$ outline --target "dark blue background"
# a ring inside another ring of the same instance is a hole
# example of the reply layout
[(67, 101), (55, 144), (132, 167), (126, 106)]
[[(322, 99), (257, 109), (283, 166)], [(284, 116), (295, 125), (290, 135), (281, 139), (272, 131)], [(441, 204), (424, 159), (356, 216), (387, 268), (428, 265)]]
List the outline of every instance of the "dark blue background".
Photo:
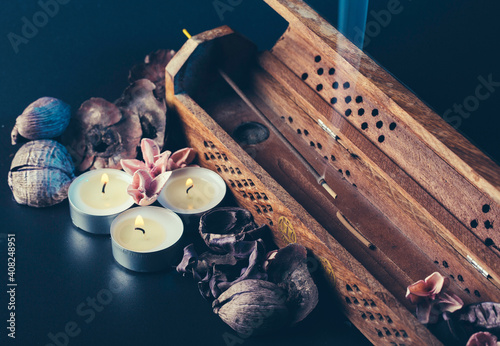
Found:
[[(221, 20), (210, 0), (173, 1), (107, 2), (94, 0), (84, 1), (73, 0), (60, 7), (57, 14), (26, 44), (20, 44), (17, 55), (8, 39), (8, 33), (21, 34), (22, 17), (32, 18), (41, 7), (35, 2), (13, 1), (3, 2), (0, 17), (0, 129), (1, 139), (0, 186), (1, 233), (17, 233), (17, 338), (15, 344), (6, 338), (7, 297), (4, 291), (7, 268), (5, 239), (0, 238), (0, 344), (41, 345), (49, 344), (48, 333), (62, 332), (67, 322), (74, 321), (82, 328), (80, 335), (70, 339), (69, 345), (154, 344), (179, 345), (224, 345), (222, 334), (231, 331), (211, 311), (210, 306), (198, 293), (195, 283), (172, 272), (147, 275), (138, 275), (122, 269), (113, 262), (109, 238), (91, 236), (72, 228), (67, 203), (41, 210), (19, 206), (12, 200), (6, 181), (11, 159), (17, 148), (10, 145), (10, 132), (17, 117), (29, 103), (42, 96), (57, 97), (70, 104), (74, 110), (89, 97), (103, 97), (111, 101), (116, 100), (127, 85), (128, 70), (150, 52), (160, 48), (179, 49), (186, 39), (180, 31), (185, 27), (193, 34), (225, 24), (242, 33), (264, 49), (271, 47), (287, 25), (265, 3), (255, 0), (244, 0)], [(493, 75), (493, 80), (500, 80), (498, 37), (500, 27), (498, 3), (484, 0), (422, 0), (418, 1), (402, 0), (403, 10), (366, 46), (366, 52), (412, 89), (439, 114), (473, 94), (480, 76)], [(323, 296), (322, 303), (311, 317), (292, 330), (274, 336), (245, 340), (245, 345), (309, 344), (313, 345), (362, 344), (364, 339), (335, 312), (331, 300)], [(483, 149), (499, 160), (498, 124), (500, 91), (496, 91), (458, 128)], [(108, 287), (112, 278), (119, 280), (123, 287), (88, 325), (76, 311), (79, 305)], [(336, 24), (337, 1), (309, 0), (310, 4), (327, 19)], [(380, 11), (387, 7), (388, 0), (371, 0), (369, 11)]]

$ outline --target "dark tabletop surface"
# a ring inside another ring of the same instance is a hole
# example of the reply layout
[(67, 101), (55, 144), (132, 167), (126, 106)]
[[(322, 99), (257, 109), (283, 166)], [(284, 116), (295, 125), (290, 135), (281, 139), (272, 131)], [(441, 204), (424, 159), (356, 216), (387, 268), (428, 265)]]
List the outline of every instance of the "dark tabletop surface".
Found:
[[(196, 284), (192, 279), (182, 277), (174, 271), (149, 274), (138, 274), (124, 269), (113, 261), (109, 237), (91, 235), (77, 229), (71, 224), (67, 201), (51, 208), (37, 209), (17, 205), (7, 185), (7, 173), (16, 147), (10, 145), (10, 133), (16, 118), (29, 103), (42, 96), (57, 97), (68, 103), (74, 111), (89, 97), (100, 97), (114, 101), (128, 84), (127, 77), (129, 68), (142, 60), (146, 54), (159, 48), (179, 49), (185, 40), (181, 31), (184, 27), (194, 34), (225, 24), (242, 33), (264, 49), (270, 48), (287, 25), (266, 5), (258, 0), (224, 1), (231, 8), (219, 16), (214, 7), (214, 1), (123, 1), (119, 4), (95, 0), (83, 1), (59, 0), (58, 8), (52, 7), (46, 21), (38, 14), (51, 0), (36, 2), (11, 1), (3, 3), (0, 15), (0, 132), (1, 136), (0, 187), (1, 198), (0, 259), (0, 345), (199, 345), (361, 345), (369, 343), (341, 314), (325, 290), (321, 277), (317, 277), (320, 293), (320, 304), (308, 318), (292, 329), (269, 336), (232, 340), (229, 335), (236, 335), (211, 310), (210, 304), (199, 295)], [(396, 76), (441, 115), (458, 104), (470, 103), (467, 117), (456, 113), (462, 119), (458, 129), (499, 162), (500, 156), (498, 111), (500, 104), (500, 93), (494, 85), (488, 97), (475, 103), (471, 101), (481, 77), (500, 82), (498, 36), (500, 32), (499, 5), (487, 0), (423, 1), (400, 0), (403, 10), (376, 31), (372, 31), (365, 51)], [(16, 234), (16, 311), (16, 339), (8, 338), (7, 237), (10, 233)], [(310, 5), (332, 23), (337, 23), (337, 1), (309, 0)], [(377, 16), (392, 0), (370, 1), (368, 22), (376, 23)], [(35, 31), (22, 33), (26, 21), (38, 21), (39, 27)]]

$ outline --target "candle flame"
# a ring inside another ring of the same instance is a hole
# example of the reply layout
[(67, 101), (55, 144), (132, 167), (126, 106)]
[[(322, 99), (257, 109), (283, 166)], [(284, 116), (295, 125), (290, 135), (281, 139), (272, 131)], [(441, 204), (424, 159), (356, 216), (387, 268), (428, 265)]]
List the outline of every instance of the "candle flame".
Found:
[(188, 187), (192, 185), (193, 185), (193, 180), (190, 178), (189, 177), (186, 181), (186, 184), (185, 182), (186, 187)]
[(103, 184), (107, 184), (109, 181), (109, 177), (105, 172), (103, 175), (102, 173), (101, 179), (101, 183)]
[(182, 31), (187, 38), (190, 39), (192, 37), (186, 29), (183, 29)]
[(138, 215), (135, 220), (135, 227), (140, 227), (144, 226), (144, 221), (141, 215)]

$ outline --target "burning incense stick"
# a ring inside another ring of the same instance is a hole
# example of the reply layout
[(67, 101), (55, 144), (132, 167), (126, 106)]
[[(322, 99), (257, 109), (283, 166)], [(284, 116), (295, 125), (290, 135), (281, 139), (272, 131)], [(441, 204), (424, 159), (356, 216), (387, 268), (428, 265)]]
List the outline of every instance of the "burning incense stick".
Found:
[(252, 102), (226, 73), (219, 69), (218, 71), (221, 76), (247, 105), (251, 108), (272, 131), (278, 136), (291, 152), (295, 154), (295, 155), (306, 169), (310, 172), (318, 183), (335, 199), (337, 195), (327, 184), (324, 177), (319, 175), (318, 173), (290, 143), (279, 131), (267, 118)]

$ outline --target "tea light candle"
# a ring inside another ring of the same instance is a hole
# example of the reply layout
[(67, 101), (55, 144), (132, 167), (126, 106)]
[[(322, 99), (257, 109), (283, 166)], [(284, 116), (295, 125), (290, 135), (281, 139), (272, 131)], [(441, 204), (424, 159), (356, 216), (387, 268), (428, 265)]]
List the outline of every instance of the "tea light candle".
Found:
[(224, 180), (216, 173), (208, 169), (197, 167), (188, 167), (174, 170), (167, 181), (158, 198), (159, 203), (166, 208), (170, 209), (179, 214), (200, 214), (213, 208), (219, 204), (225, 196), (226, 190), (226, 186)]
[(147, 206), (149, 207), (139, 207), (130, 209), (117, 216), (111, 225), (112, 252), (115, 259), (119, 264), (128, 269), (141, 272), (151, 272), (165, 269), (175, 264), (180, 261), (182, 254), (182, 249), (180, 241), (184, 228), (180, 217), (170, 210), (158, 207)]
[(133, 178), (128, 174), (120, 170), (107, 168), (89, 171), (81, 175), (74, 180), (69, 187), (68, 196), (69, 201), (71, 218), (74, 225), (81, 229), (91, 233), (104, 234), (109, 234), (111, 223), (118, 214), (131, 207), (134, 203), (133, 199), (127, 192), (127, 188)]

